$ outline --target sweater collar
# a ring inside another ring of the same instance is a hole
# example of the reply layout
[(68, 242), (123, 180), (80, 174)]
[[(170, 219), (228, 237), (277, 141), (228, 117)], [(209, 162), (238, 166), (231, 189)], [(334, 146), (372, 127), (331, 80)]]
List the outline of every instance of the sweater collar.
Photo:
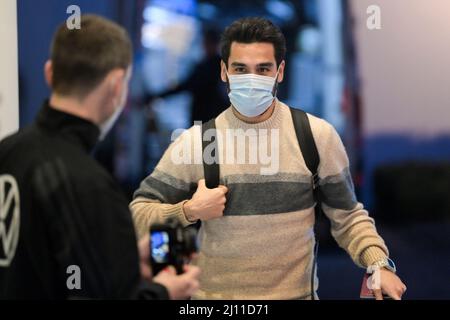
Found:
[(280, 128), (280, 126), (282, 115), (282, 103), (276, 98), (274, 109), (272, 115), (267, 120), (257, 123), (248, 123), (243, 121), (236, 117), (233, 111), (232, 106), (225, 111), (225, 117), (228, 122), (232, 128), (253, 129), (271, 129)]
[(60, 134), (64, 138), (80, 146), (87, 152), (91, 152), (98, 140), (100, 132), (99, 128), (93, 123), (87, 120), (74, 115), (56, 109), (49, 104), (49, 100), (45, 100), (41, 109), (36, 119), (36, 125), (56, 134)]

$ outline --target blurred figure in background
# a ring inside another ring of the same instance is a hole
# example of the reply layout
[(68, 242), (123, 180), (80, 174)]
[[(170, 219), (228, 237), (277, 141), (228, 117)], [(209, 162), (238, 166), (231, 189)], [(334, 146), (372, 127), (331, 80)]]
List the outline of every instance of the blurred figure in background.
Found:
[(205, 122), (217, 116), (229, 106), (229, 101), (227, 96), (226, 87), (220, 79), (220, 64), (221, 58), (219, 52), (220, 35), (218, 31), (212, 28), (205, 28), (203, 34), (203, 38), (204, 58), (193, 69), (191, 73), (185, 80), (174, 87), (164, 92), (154, 95), (148, 94), (145, 98), (145, 102), (149, 103), (156, 98), (162, 98), (185, 91), (189, 91), (192, 96), (192, 103), (190, 123), (197, 121)]

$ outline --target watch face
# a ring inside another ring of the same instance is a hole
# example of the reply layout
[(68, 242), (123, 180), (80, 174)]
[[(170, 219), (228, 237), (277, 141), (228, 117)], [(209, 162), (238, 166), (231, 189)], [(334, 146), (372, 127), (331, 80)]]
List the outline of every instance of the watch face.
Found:
[(388, 257), (387, 261), (389, 269), (390, 269), (395, 272), (396, 271), (396, 267), (394, 262), (389, 258)]
[(396, 271), (396, 267), (394, 263), (391, 259), (387, 258), (380, 263), (380, 267), (383, 267), (395, 273)]
[(379, 260), (372, 265), (372, 266), (376, 266), (379, 268), (384, 268), (395, 273), (396, 273), (396, 267), (394, 262), (389, 258), (384, 258), (386, 259)]

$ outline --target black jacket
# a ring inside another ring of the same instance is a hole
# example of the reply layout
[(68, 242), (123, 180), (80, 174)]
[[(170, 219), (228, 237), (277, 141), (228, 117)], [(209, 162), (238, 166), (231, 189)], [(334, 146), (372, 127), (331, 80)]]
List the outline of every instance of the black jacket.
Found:
[[(69, 298), (120, 299), (146, 298), (151, 299), (168, 299), (167, 289), (157, 284), (148, 285), (141, 280), (135, 234), (127, 200), (111, 176), (89, 156), (99, 136), (99, 129), (93, 123), (50, 107), (46, 101), (34, 124), (7, 138), (0, 143), (0, 232), (0, 299), (65, 299)], [(78, 266), (81, 289), (73, 288), (75, 271)]]

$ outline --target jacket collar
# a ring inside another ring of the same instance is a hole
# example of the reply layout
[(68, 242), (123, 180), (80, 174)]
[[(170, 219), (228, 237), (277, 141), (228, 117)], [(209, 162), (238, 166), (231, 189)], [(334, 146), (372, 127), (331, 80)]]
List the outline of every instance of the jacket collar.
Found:
[(56, 109), (49, 104), (49, 100), (45, 100), (36, 120), (36, 125), (56, 134), (60, 134), (63, 138), (81, 146), (86, 152), (91, 152), (98, 141), (100, 130), (95, 124), (85, 119), (79, 117), (72, 114), (66, 113)]

